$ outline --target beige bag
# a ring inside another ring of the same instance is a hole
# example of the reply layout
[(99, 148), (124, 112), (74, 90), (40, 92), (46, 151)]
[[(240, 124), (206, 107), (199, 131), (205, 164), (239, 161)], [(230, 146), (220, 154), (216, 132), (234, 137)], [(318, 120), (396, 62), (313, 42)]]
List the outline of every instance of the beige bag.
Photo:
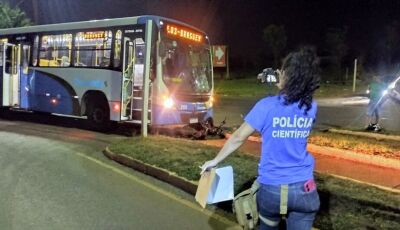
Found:
[(259, 219), (259, 215), (257, 206), (256, 197), (257, 192), (260, 186), (256, 180), (251, 187), (251, 188), (244, 191), (235, 196), (233, 203), (233, 211), (236, 215), (237, 220), (240, 225), (245, 229), (254, 229), (257, 224)]

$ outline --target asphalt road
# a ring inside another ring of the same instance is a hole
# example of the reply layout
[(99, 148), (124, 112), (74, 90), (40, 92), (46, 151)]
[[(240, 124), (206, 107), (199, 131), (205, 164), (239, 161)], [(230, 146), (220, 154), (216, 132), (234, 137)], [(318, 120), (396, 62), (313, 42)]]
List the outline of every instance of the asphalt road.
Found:
[[(318, 107), (316, 126), (321, 128), (332, 127), (348, 129), (363, 129), (366, 124), (366, 118), (365, 114), (367, 109), (368, 99), (361, 97), (351, 97), (347, 98), (327, 99), (317, 99)], [(243, 122), (243, 118), (250, 110), (258, 100), (260, 98), (243, 98), (221, 97), (217, 99), (215, 107), (215, 123), (218, 124), (226, 118), (227, 126), (238, 126)], [(380, 123), (383, 128), (389, 131), (400, 131), (400, 105), (388, 100), (382, 107), (381, 119)]]
[(0, 229), (146, 229), (234, 229), (233, 223), (211, 210), (203, 210), (194, 202), (194, 198), (181, 191), (161, 182), (114, 163), (105, 158), (101, 152), (108, 143), (125, 137), (124, 132), (113, 134), (104, 134), (77, 128), (82, 126), (80, 121), (46, 116), (36, 117), (30, 114), (7, 115), (15, 119), (0, 119)]

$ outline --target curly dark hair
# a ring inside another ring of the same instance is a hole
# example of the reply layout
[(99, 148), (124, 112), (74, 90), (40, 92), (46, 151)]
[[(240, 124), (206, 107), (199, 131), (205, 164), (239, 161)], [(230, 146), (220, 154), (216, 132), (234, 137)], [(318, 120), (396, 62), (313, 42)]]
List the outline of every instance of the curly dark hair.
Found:
[(293, 104), (294, 103), (299, 102), (299, 107), (301, 110), (304, 105), (305, 107), (305, 114), (311, 107), (313, 96), (314, 91), (319, 88), (320, 84), (319, 67), (319, 59), (316, 54), (315, 49), (311, 47), (303, 47), (297, 52), (293, 52), (288, 55), (283, 61), (282, 70), (284, 71), (283, 82), (283, 87), (280, 91), (278, 95), (283, 96), (285, 105)]

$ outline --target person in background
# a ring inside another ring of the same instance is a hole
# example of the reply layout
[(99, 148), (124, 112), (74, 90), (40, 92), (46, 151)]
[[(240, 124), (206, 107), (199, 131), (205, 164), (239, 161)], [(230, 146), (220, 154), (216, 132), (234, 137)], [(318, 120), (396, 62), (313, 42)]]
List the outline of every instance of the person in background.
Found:
[(369, 98), (370, 100), (368, 105), (366, 114), (367, 116), (367, 125), (365, 129), (369, 131), (373, 131), (378, 132), (382, 130), (382, 129), (379, 123), (380, 115), (380, 110), (382, 106), (386, 99), (386, 98), (384, 94), (385, 89), (386, 91), (387, 85), (380, 76), (375, 75), (372, 81), (369, 86), (368, 91), (369, 89)]
[(319, 197), (313, 175), (314, 167), (314, 157), (307, 152), (307, 140), (316, 117), (317, 105), (313, 98), (314, 91), (319, 88), (320, 82), (318, 67), (319, 62), (314, 50), (310, 48), (303, 48), (296, 52), (290, 53), (284, 60), (282, 67), (278, 72), (280, 80), (277, 85), (280, 90), (277, 95), (266, 97), (257, 102), (247, 115), (243, 124), (230, 137), (215, 158), (203, 164), (201, 173), (214, 167), (242, 145), (253, 132), (258, 131), (262, 136), (262, 147), (257, 180), (260, 184), (260, 188), (257, 194), (257, 204), (260, 216), (260, 229), (278, 229), (282, 216), (286, 216), (286, 223), (287, 229), (303, 230), (312, 228), (313, 222), (320, 205)]

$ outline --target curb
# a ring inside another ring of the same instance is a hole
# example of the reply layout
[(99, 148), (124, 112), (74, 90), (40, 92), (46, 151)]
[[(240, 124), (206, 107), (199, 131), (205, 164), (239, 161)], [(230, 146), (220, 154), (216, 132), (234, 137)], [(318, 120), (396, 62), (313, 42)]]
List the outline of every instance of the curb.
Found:
[[(400, 170), (400, 161), (383, 157), (358, 153), (356, 152), (329, 147), (318, 146), (318, 145), (307, 143), (307, 150), (311, 153), (330, 156), (332, 157), (341, 158), (352, 161), (357, 162), (364, 163), (384, 167)], [(251, 136), (248, 139), (248, 141), (257, 142), (261, 142), (261, 137)], [(226, 137), (229, 138), (232, 134), (226, 134)], [(384, 135), (382, 134), (374, 134), (377, 135)], [(399, 139), (400, 142), (400, 136)]]
[(400, 194), (400, 190), (394, 188), (378, 185), (371, 183), (354, 179), (349, 177), (342, 176), (334, 174), (329, 174), (330, 176), (344, 180), (352, 181), (353, 182), (370, 186), (378, 188), (385, 191), (393, 193)]
[(328, 147), (318, 146), (318, 145), (307, 143), (307, 151), (317, 154), (330, 156), (333, 157), (340, 158), (356, 162), (364, 163), (397, 170), (400, 170), (400, 161), (398, 160), (383, 157), (365, 154), (361, 154), (356, 152)]
[(385, 140), (400, 141), (400, 136), (383, 134), (375, 133), (370, 133), (355, 131), (346, 130), (334, 129), (328, 129), (329, 132), (343, 134), (358, 136), (373, 138), (377, 140)]
[(196, 182), (190, 181), (184, 178), (179, 176), (174, 173), (156, 166), (148, 164), (123, 154), (116, 154), (111, 151), (107, 147), (103, 150), (103, 154), (108, 158), (121, 164), (129, 167), (140, 172), (154, 177), (170, 184), (181, 189), (190, 194), (195, 195), (197, 188), (198, 184)]

